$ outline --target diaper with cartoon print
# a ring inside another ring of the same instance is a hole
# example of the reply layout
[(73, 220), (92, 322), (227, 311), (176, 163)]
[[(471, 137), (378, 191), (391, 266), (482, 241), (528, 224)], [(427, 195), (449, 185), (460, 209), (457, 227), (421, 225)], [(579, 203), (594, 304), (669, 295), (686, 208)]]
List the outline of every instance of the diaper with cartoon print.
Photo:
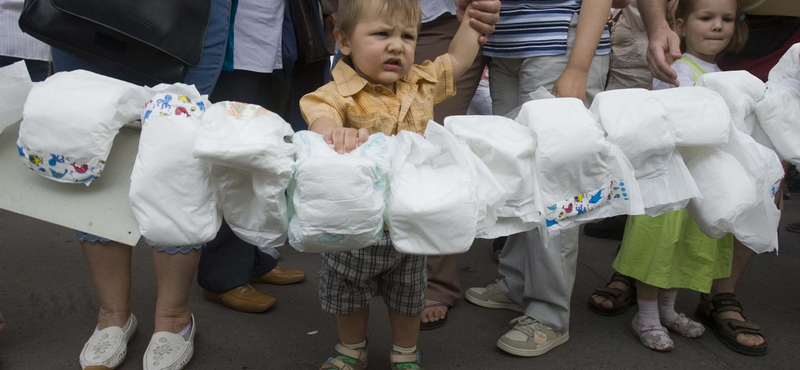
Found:
[(82, 183), (88, 186), (94, 180), (101, 176), (115, 136), (123, 125), (139, 118), (148, 93), (146, 88), (83, 70), (60, 72), (33, 87), (24, 106), (17, 147), (22, 163), (32, 170), (47, 178), (64, 183)]

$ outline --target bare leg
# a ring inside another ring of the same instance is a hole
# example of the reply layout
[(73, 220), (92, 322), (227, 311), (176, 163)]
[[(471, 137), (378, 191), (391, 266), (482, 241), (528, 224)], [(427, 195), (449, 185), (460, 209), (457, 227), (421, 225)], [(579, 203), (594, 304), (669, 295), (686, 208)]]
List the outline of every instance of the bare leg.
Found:
[(337, 314), (336, 317), (337, 325), (339, 333), (340, 342), (347, 344), (358, 344), (363, 342), (366, 340), (369, 312), (369, 305), (363, 307), (356, 312), (351, 314)]
[[(734, 293), (739, 280), (743, 274), (749, 262), (756, 253), (742, 244), (737, 240), (735, 240), (731, 275), (727, 278), (714, 280), (710, 294), (712, 297), (719, 293)], [(762, 336), (749, 334), (738, 334), (737, 341), (741, 344), (754, 347), (762, 344), (765, 340)], [(744, 321), (742, 315), (737, 312), (726, 311), (719, 314), (719, 317), (723, 319), (732, 319)]]
[(409, 348), (414, 347), (417, 343), (419, 333), (420, 315), (411, 316), (403, 315), (390, 309), (388, 309), (389, 317), (392, 330), (393, 342), (394, 345), (404, 348)]
[(171, 255), (165, 252), (159, 252), (153, 249), (153, 257), (156, 273), (158, 293), (156, 307), (154, 332), (168, 331), (173, 333), (177, 333), (184, 329), (191, 321), (191, 313), (188, 302), (189, 290), (197, 268), (201, 254), (200, 249), (195, 249), (186, 254), (178, 253)]
[(131, 255), (132, 247), (116, 242), (101, 243), (97, 242), (82, 241), (81, 245), (99, 297), (101, 310), (98, 316), (97, 328), (101, 330), (111, 326), (123, 327), (131, 313)]

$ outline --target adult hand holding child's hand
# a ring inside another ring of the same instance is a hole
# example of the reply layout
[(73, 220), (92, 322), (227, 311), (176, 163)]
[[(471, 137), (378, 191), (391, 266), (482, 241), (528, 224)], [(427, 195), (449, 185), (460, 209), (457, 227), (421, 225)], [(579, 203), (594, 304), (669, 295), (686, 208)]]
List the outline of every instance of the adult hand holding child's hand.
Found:
[(349, 153), (368, 140), (370, 134), (368, 130), (364, 128), (359, 129), (339, 127), (326, 127), (323, 131), (323, 137), (328, 144), (334, 145), (334, 150), (340, 154)]
[(499, 0), (482, 0), (478, 1), (472, 0), (456, 0), (457, 10), (457, 19), (461, 22), (468, 7), (472, 7), (468, 10), (470, 19), (470, 26), (482, 34), (479, 39), (479, 42), (482, 46), (486, 41), (486, 35), (493, 33), (495, 29), (495, 25), (499, 19), (499, 13), (501, 4)]

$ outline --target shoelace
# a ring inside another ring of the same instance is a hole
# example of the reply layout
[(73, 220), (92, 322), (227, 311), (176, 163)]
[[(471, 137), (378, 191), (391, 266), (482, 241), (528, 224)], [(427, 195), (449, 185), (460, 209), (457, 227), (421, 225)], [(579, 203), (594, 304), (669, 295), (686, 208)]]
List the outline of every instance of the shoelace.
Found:
[(540, 333), (545, 334), (546, 328), (542, 323), (535, 319), (526, 315), (511, 320), (510, 324), (516, 324), (514, 329), (522, 332), (530, 337), (534, 336), (536, 333)]

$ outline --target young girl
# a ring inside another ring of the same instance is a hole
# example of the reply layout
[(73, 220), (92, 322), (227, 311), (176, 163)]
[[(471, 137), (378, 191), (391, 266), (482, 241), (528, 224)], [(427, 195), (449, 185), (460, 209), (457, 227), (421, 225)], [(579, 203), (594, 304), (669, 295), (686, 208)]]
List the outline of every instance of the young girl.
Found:
[[(718, 240), (707, 238), (685, 209), (655, 217), (633, 216), (628, 218), (622, 246), (613, 266), (619, 273), (635, 278), (639, 311), (632, 321), (632, 330), (645, 347), (658, 351), (670, 351), (675, 346), (668, 333), (668, 329), (690, 339), (698, 337), (706, 330), (702, 325), (676, 312), (674, 306), (678, 287), (709, 293), (713, 279), (724, 278), (730, 275), (733, 252), (733, 238), (730, 234)], [(746, 23), (741, 19), (740, 0), (680, 0), (676, 13), (674, 25), (677, 33), (682, 39), (683, 57), (675, 61), (671, 66), (677, 73), (680, 87), (693, 87), (702, 74), (721, 71), (714, 62), (723, 52), (740, 50), (747, 38)], [(653, 90), (676, 87), (654, 79)]]

